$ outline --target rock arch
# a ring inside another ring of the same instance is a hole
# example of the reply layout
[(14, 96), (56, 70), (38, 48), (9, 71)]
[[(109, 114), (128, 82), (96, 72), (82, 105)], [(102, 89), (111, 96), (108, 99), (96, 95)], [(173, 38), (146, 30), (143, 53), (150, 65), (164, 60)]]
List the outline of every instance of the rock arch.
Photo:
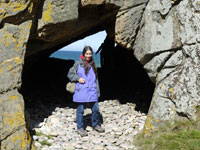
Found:
[(116, 43), (125, 48), (133, 51), (135, 56), (145, 68), (149, 76), (156, 85), (145, 127), (146, 134), (154, 126), (163, 123), (168, 120), (173, 120), (183, 118), (193, 119), (197, 118), (195, 107), (200, 104), (199, 81), (199, 60), (200, 38), (199, 33), (200, 29), (198, 25), (200, 16), (199, 1), (197, 0), (191, 2), (188, 0), (166, 0), (162, 1), (146, 0), (97, 0), (93, 1), (87, 0), (65, 0), (61, 1), (55, 0), (46, 1), (20, 0), (18, 1), (4, 0), (0, 4), (0, 100), (0, 137), (2, 149), (31, 149), (31, 138), (25, 127), (24, 112), (24, 103), (22, 95), (18, 91), (21, 86), (21, 74), (23, 69), (24, 59), (31, 60), (30, 62), (34, 62), (40, 56), (49, 54), (61, 47), (91, 34), (105, 29), (109, 37), (114, 39)]

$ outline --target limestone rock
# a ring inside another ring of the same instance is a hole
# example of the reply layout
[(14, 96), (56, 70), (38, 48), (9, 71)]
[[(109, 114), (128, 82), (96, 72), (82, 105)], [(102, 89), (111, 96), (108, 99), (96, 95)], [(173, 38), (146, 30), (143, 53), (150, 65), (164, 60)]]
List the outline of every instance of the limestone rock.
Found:
[(140, 25), (143, 13), (143, 9), (145, 8), (146, 4), (147, 3), (141, 4), (137, 6), (136, 4), (135, 8), (133, 5), (130, 9), (127, 9), (123, 10), (123, 9), (118, 12), (116, 20), (115, 33), (116, 31), (115, 40), (116, 42), (122, 46), (126, 48), (131, 49), (134, 42), (137, 31)]
[[(150, 0), (147, 6), (146, 6), (141, 27), (139, 30), (135, 43), (133, 47), (134, 51), (134, 54), (139, 61), (143, 64), (146, 64), (150, 59), (151, 61), (152, 57), (159, 53), (167, 51), (172, 51), (177, 48), (181, 48), (181, 42), (180, 38), (178, 34), (180, 30), (179, 28), (178, 21), (176, 18), (175, 10), (173, 9), (169, 12), (168, 12), (170, 3), (170, 1), (168, 1), (169, 5), (162, 5), (161, 1), (154, 1)], [(163, 19), (160, 13), (164, 12), (169, 13), (167, 17)]]
[[(145, 124), (145, 132), (148, 132), (152, 127), (163, 123), (168, 120), (196, 119), (196, 106), (200, 105), (200, 96), (198, 91), (199, 87), (198, 80), (199, 82), (199, 74), (198, 76), (199, 68), (199, 25), (198, 27), (199, 20), (196, 19), (200, 16), (194, 12), (200, 10), (196, 6), (195, 2), (191, 4), (188, 0), (178, 1), (171, 5), (169, 0), (164, 3), (157, 1), (150, 0), (144, 14), (144, 25), (140, 31), (142, 35), (137, 38), (135, 46), (135, 54), (138, 59), (145, 64), (150, 63), (155, 58), (157, 53), (161, 55), (165, 52), (173, 52), (171, 56), (167, 60), (163, 59), (163, 66), (157, 74), (156, 82), (156, 86), (149, 111), (146, 123)], [(142, 38), (145, 41), (149, 41), (144, 44), (140, 44)], [(157, 29), (157, 36), (153, 36)], [(153, 16), (157, 14), (157, 18)], [(145, 40), (146, 37), (150, 40)]]
[(1, 38), (0, 47), (0, 52), (1, 50), (0, 57), (0, 84), (1, 82), (0, 91), (1, 93), (14, 88), (19, 88), (21, 85), (21, 75), (24, 56), (26, 47), (25, 46), (29, 37), (30, 30), (31, 26), (31, 21), (27, 21), (18, 26), (6, 23), (2, 29), (0, 31)]
[[(12, 90), (0, 96), (0, 100), (1, 104), (0, 110), (1, 118), (2, 118), (0, 127), (1, 139), (1, 148), (2, 150), (6, 149), (29, 149), (31, 142), (31, 138), (29, 133), (26, 128), (25, 120), (24, 115), (24, 104), (22, 96), (16, 91), (18, 90)], [(15, 144), (11, 144), (11, 142), (12, 140), (12, 143), (16, 143)]]
[[(18, 25), (8, 23), (4, 23), (4, 26), (0, 30), (0, 36), (1, 34), (0, 43), (0, 94), (1, 92), (0, 98), (0, 102), (1, 126), (0, 130), (1, 138), (1, 149), (30, 149), (31, 138), (26, 128), (25, 120), (24, 115), (24, 102), (23, 98), (16, 89), (19, 89), (21, 85), (21, 75), (23, 67), (24, 58), (26, 46), (29, 37), (31, 25), (32, 25), (32, 21), (31, 20), (25, 21)], [(16, 11), (21, 10), (19, 12), (23, 10), (28, 6), (24, 1), (20, 7), (18, 2), (13, 2), (12, 6), (13, 6), (13, 11), (16, 10)], [(2, 5), (1, 4), (0, 9), (2, 9)], [(10, 2), (9, 4), (10, 6), (12, 2)], [(16, 13), (10, 13), (14, 15)]]
[(152, 59), (147, 63), (144, 65), (144, 67), (146, 70), (150, 78), (154, 83), (156, 82), (156, 78), (158, 73), (163, 66), (166, 60), (171, 56), (173, 52), (165, 52), (163, 53), (162, 53), (157, 56), (153, 57), (153, 59)]
[[(0, 23), (1, 23), (3, 19), (14, 16), (28, 8), (27, 12), (28, 11), (32, 11), (31, 10), (33, 6), (33, 2), (30, 1), (32, 0), (23, 0), (17, 1), (7, 0), (3, 0), (1, 1), (0, 10)], [(28, 6), (32, 5), (31, 6), (31, 7)]]
[[(42, 15), (41, 19), (38, 20), (38, 36), (44, 40), (52, 41), (53, 40), (56, 38), (58, 39), (60, 35), (60, 37), (64, 36), (65, 32), (63, 32), (62, 28), (47, 28), (48, 25), (53, 24), (64, 23), (65, 25), (65, 29), (67, 25), (68, 30), (72, 29), (74, 27), (78, 17), (78, 0), (71, 1), (71, 0), (58, 1), (56, 0), (52, 0), (50, 1), (44, 1), (44, 4), (42, 10)], [(48, 37), (48, 40), (46, 37), (49, 35), (55, 35), (53, 36)], [(64, 22), (68, 22), (67, 24)]]

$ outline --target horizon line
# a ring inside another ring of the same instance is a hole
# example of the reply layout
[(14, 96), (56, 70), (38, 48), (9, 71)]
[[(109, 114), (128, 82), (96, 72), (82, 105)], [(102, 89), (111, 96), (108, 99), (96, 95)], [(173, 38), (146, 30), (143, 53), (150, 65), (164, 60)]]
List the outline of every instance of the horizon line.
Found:
[[(65, 49), (61, 49), (54, 52), (61, 51), (78, 51), (82, 52), (82, 50), (69, 50)], [(94, 49), (92, 50), (95, 52), (98, 50)]]

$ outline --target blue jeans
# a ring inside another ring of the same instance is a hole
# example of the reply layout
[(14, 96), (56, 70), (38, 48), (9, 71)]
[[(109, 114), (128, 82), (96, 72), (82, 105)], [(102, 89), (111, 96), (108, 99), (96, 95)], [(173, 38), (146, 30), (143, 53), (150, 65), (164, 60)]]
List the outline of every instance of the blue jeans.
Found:
[(76, 119), (77, 125), (77, 129), (83, 128), (83, 118), (84, 110), (84, 106), (88, 105), (91, 108), (92, 112), (91, 121), (92, 119), (92, 127), (96, 127), (94, 126), (98, 125), (99, 117), (99, 107), (98, 102), (86, 102), (84, 103), (76, 103), (78, 104), (76, 112)]

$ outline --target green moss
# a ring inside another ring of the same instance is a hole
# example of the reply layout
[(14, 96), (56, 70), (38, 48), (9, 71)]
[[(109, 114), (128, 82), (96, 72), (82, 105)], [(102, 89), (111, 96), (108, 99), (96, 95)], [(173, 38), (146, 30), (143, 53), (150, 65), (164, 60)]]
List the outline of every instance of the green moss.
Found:
[(37, 133), (34, 135), (39, 136), (45, 135), (41, 132), (35, 132)]
[(191, 121), (180, 122), (177, 121), (173, 124), (168, 123), (163, 126), (160, 127), (147, 137), (144, 133), (139, 134), (136, 138), (134, 144), (140, 150), (173, 150), (200, 150), (200, 118), (199, 120), (191, 122)]
[[(41, 132), (36, 132), (36, 134), (34, 135), (39, 136), (45, 136), (49, 139), (52, 139), (52, 136), (51, 135), (47, 135)], [(51, 146), (51, 143), (50, 143), (46, 140), (40, 142), (39, 140), (38, 142), (43, 145), (46, 145)]]
[(46, 136), (48, 139), (52, 139), (52, 136), (51, 135), (47, 135)]
[(51, 142), (50, 144), (46, 139), (45, 141), (39, 142), (40, 144), (45, 145), (51, 146)]
[(45, 136), (49, 139), (52, 139), (53, 136), (44, 134), (45, 133), (40, 132), (35, 132), (37, 133), (34, 135), (38, 136)]
[(197, 117), (200, 117), (200, 105), (198, 106), (196, 106), (196, 111)]

